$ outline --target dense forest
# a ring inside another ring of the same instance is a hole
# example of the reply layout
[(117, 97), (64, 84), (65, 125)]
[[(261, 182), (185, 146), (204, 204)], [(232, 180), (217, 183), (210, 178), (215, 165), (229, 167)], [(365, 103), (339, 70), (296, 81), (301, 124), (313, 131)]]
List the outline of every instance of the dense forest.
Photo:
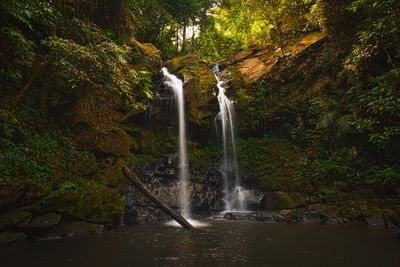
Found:
[(197, 168), (214, 165), (222, 156), (218, 144), (212, 139), (213, 119), (218, 112), (216, 97), (216, 81), (209, 67), (217, 63), (227, 87), (226, 94), (234, 100), (237, 116), (237, 145), (240, 167), (245, 186), (267, 192), (279, 192), (278, 205), (298, 212), (298, 208), (320, 212), (328, 210), (347, 222), (375, 220), (387, 226), (399, 227), (400, 219), (400, 18), (400, 2), (395, 0), (34, 0), (5, 0), (0, 3), (0, 224), (0, 243), (9, 243), (20, 239), (35, 238), (57, 225), (79, 221), (97, 229), (98, 225), (112, 225), (127, 209), (127, 204), (121, 196), (128, 181), (121, 169), (125, 164), (140, 172), (140, 168), (176, 151), (177, 143), (175, 119), (157, 110), (162, 75), (160, 69), (164, 66), (179, 77), (185, 77), (188, 127), (188, 150), (191, 164)]

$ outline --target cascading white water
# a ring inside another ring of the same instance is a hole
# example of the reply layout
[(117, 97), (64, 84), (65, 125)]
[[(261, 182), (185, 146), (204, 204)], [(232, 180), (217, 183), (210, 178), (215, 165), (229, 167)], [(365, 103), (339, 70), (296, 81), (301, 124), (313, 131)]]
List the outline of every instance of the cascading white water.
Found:
[(191, 210), (188, 191), (188, 166), (186, 144), (186, 135), (185, 118), (184, 105), (183, 84), (182, 80), (181, 80), (174, 75), (170, 74), (166, 68), (163, 68), (162, 70), (164, 77), (164, 84), (172, 89), (177, 103), (178, 108), (179, 130), (179, 176), (180, 184), (179, 201), (179, 205), (181, 208), (182, 217), (183, 215), (186, 219), (190, 216)]
[(223, 87), (223, 82), (218, 78), (219, 69), (217, 64), (213, 69), (213, 72), (217, 80), (217, 86), (219, 91), (218, 95), (218, 99), (220, 110), (215, 120), (215, 122), (217, 133), (220, 131), (222, 134), (223, 160), (221, 168), (224, 181), (224, 192), (225, 210), (246, 210), (246, 195), (247, 191), (242, 187), (240, 185), (240, 178), (238, 169), (235, 130), (235, 112), (233, 103), (225, 94), (225, 90)]

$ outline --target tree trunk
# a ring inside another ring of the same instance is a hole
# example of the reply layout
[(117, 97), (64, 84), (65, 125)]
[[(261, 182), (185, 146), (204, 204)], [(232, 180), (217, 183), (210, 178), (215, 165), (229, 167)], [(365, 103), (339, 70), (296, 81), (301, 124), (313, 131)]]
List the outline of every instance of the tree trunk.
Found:
[(125, 165), (122, 168), (124, 175), (128, 177), (133, 183), (138, 190), (139, 190), (160, 208), (170, 216), (176, 221), (184, 228), (189, 229), (194, 229), (194, 227), (183, 217), (168, 206), (160, 201), (156, 196), (149, 191), (149, 190), (131, 170)]
[(185, 52), (186, 50), (186, 24), (184, 24), (183, 29), (182, 44), (182, 52)]

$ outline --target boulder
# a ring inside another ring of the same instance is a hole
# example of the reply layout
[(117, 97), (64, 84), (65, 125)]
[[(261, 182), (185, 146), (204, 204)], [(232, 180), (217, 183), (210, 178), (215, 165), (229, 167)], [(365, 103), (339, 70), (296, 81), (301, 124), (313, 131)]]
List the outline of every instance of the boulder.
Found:
[(64, 190), (55, 195), (51, 199), (47, 199), (58, 212), (65, 213), (75, 218), (95, 223), (112, 223), (115, 216), (122, 214), (124, 210), (125, 205), (124, 201), (120, 199), (120, 195), (113, 189), (98, 184), (91, 182), (82, 189), (82, 192), (79, 192), (75, 189)]
[(126, 132), (120, 128), (116, 127), (112, 127), (110, 128), (92, 128), (87, 130), (83, 132), (77, 137), (82, 146), (86, 149), (91, 151), (95, 151), (102, 152), (106, 154), (110, 154), (118, 157), (123, 156), (128, 156), (129, 152), (132, 141), (130, 136)]
[(26, 228), (45, 228), (53, 226), (58, 224), (62, 216), (62, 214), (50, 213), (46, 213), (48, 214), (40, 215), (35, 217), (28, 223), (22, 223), (18, 224), (19, 227)]

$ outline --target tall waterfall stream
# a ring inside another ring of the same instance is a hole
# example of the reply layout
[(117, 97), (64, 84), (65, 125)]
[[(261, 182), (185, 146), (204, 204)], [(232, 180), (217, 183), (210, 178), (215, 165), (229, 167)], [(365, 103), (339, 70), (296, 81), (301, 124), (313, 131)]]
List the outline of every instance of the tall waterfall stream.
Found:
[(221, 134), (223, 153), (223, 159), (221, 169), (224, 181), (224, 193), (225, 209), (226, 211), (237, 210), (241, 211), (246, 210), (246, 197), (247, 191), (240, 186), (240, 181), (236, 143), (235, 131), (236, 129), (234, 103), (225, 94), (225, 89), (223, 86), (223, 81), (218, 78), (219, 68), (217, 64), (213, 69), (213, 72), (217, 80), (217, 86), (219, 91), (218, 96), (220, 111), (215, 119), (215, 125), (217, 132)]
[(163, 68), (162, 71), (164, 75), (164, 84), (173, 90), (175, 99), (176, 99), (178, 108), (179, 130), (179, 165), (178, 163), (179, 171), (179, 177), (181, 188), (179, 195), (179, 202), (181, 209), (182, 217), (189, 218), (191, 213), (190, 202), (188, 194), (188, 163), (187, 159), (186, 138), (185, 108), (184, 107), (183, 82), (178, 78), (174, 75), (170, 74), (166, 68)]

